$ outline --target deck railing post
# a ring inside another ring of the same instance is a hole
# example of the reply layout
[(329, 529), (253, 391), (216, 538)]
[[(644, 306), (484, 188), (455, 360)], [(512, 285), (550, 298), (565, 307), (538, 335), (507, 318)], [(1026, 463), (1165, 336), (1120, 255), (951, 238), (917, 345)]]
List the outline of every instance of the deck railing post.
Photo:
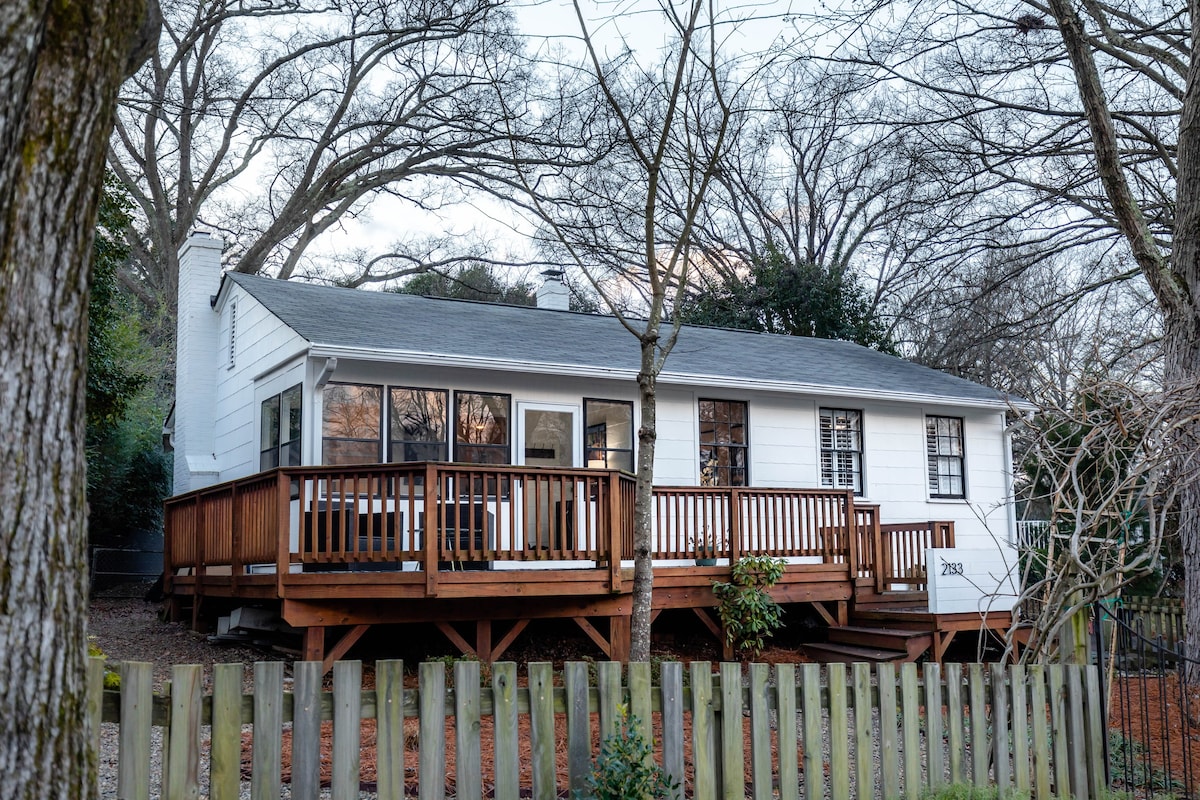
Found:
[(742, 523), (741, 516), (742, 510), (741, 495), (737, 488), (732, 488), (727, 495), (730, 506), (729, 518), (730, 522), (729, 539), (729, 557), (731, 566), (741, 558), (741, 535)]
[(633, 509), (626, 509), (622, 497), (620, 471), (614, 470), (609, 472), (607, 484), (608, 500), (607, 529), (610, 591), (615, 594), (621, 590), (621, 541), (626, 513), (632, 513)]
[(889, 566), (890, 562), (890, 557), (884, 546), (884, 541), (881, 524), (877, 516), (872, 527), (872, 536), (874, 544), (874, 563), (870, 565), (875, 577), (876, 592), (884, 592), (887, 576), (890, 572)]
[(193, 573), (195, 577), (194, 600), (193, 609), (199, 608), (199, 599), (203, 593), (205, 546), (208, 534), (208, 521), (209, 516), (206, 512), (208, 505), (205, 501), (203, 493), (197, 493), (196, 500), (197, 535), (194, 546), (194, 554)]
[(239, 574), (242, 567), (241, 548), (242, 543), (243, 515), (238, 508), (238, 493), (239, 485), (236, 481), (231, 484), (231, 496), (229, 520), (230, 538), (230, 576), (231, 588), (236, 592), (239, 581)]
[(426, 595), (430, 597), (436, 596), (438, 591), (438, 570), (441, 520), (442, 516), (439, 512), (441, 497), (441, 476), (436, 463), (427, 461), (425, 472), (425, 524), (423, 534), (424, 539), (423, 544), (424, 567), (426, 583)]
[(857, 541), (859, 534), (859, 529), (854, 501), (853, 491), (847, 491), (846, 495), (845, 520), (843, 531), (845, 538), (844, 556), (848, 565), (850, 577), (852, 581), (857, 577), (858, 566), (857, 557)]
[(285, 598), (284, 577), (290, 570), (290, 476), (281, 468), (277, 468), (276, 475), (276, 541), (277, 545), (276, 560), (276, 586), (279, 599)]

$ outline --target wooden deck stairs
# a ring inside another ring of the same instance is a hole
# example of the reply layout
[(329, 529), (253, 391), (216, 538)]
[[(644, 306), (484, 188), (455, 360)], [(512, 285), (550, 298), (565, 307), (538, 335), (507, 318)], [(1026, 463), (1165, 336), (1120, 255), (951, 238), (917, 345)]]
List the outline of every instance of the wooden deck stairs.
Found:
[(933, 642), (932, 632), (908, 630), (886, 627), (870, 627), (859, 625), (850, 625), (830, 628), (828, 642), (805, 645), (806, 653), (813, 659), (824, 663), (833, 662), (851, 663), (861, 661), (878, 662), (914, 661), (930, 648)]

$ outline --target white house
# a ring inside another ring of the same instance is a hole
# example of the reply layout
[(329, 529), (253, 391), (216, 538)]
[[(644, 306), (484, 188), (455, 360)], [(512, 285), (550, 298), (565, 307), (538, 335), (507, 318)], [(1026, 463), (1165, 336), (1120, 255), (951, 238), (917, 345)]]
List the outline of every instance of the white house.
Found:
[[(538, 309), (319, 286), (232, 273), (220, 274), (220, 240), (195, 232), (180, 253), (176, 403), (169, 427), (175, 454), (176, 495), (283, 466), (446, 461), (478, 464), (633, 470), (636, 445), (638, 343), (614, 317), (568, 312), (564, 287), (553, 273), (540, 293)], [(847, 342), (684, 326), (659, 378), (655, 485), (852, 490), (854, 506), (876, 506), (885, 522), (952, 521), (956, 548), (1009, 558), (1001, 546), (1015, 537), (1011, 456), (1006, 424), (1015, 402), (996, 390)]]

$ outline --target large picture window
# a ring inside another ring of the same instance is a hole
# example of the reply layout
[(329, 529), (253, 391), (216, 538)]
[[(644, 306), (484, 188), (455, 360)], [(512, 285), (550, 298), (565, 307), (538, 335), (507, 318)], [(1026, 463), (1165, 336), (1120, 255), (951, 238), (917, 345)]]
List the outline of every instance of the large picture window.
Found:
[(507, 395), (465, 392), (455, 392), (455, 461), (485, 464), (511, 464), (509, 426), (511, 398)]
[(931, 498), (965, 499), (965, 465), (963, 423), (961, 418), (937, 416), (927, 416), (926, 425), (929, 489)]
[(857, 496), (863, 494), (863, 456), (862, 411), (854, 410), (821, 408), (819, 412), (820, 424), (820, 479), (822, 488), (852, 489)]
[(626, 401), (602, 400), (584, 398), (585, 427), (585, 462), (588, 467), (624, 470), (629, 473), (634, 471), (633, 455), (634, 451), (633, 403)]
[(280, 466), (300, 465), (301, 460), (302, 402), (302, 386), (298, 384), (280, 393), (271, 397), (261, 403), (260, 426), (260, 471)]
[(389, 461), (394, 462), (427, 461), (448, 461), (447, 417), (448, 405), (448, 393), (443, 390), (418, 389), (390, 387), (389, 395)]
[(699, 454), (701, 481), (702, 485), (719, 486), (746, 486), (748, 481), (748, 471), (747, 406), (746, 402), (700, 399), (699, 404)]
[(381, 462), (382, 387), (371, 385), (329, 383), (324, 387), (322, 421), (322, 462), (330, 466)]

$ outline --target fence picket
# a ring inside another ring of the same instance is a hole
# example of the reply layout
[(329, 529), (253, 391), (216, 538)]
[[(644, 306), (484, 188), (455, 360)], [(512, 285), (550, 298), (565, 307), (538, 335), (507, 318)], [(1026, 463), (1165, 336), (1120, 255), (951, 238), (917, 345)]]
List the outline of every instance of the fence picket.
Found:
[(1018, 793), (1028, 794), (1033, 791), (1030, 776), (1030, 739), (1026, 673), (1024, 665), (1017, 664), (1009, 668), (1011, 688), (1011, 716), (1013, 771), (1015, 787)]
[(1068, 736), (1070, 751), (1071, 790), (1075, 800), (1086, 800), (1090, 797), (1088, 776), (1086, 767), (1085, 736), (1083, 685), (1083, 667), (1079, 665), (1069, 665), (1066, 671), (1067, 682), (1068, 724)]
[(1070, 794), (1070, 753), (1068, 735), (1068, 717), (1065, 693), (1065, 677), (1063, 664), (1053, 664), (1048, 667), (1049, 698), (1050, 710), (1050, 727), (1053, 744), (1054, 772), (1054, 789), (1056, 794), (1066, 795)]
[(483, 796), (482, 773), (481, 731), (480, 663), (476, 661), (459, 661), (454, 665), (456, 753), (456, 800), (480, 800)]
[(201, 697), (202, 667), (198, 665), (175, 665), (172, 672), (171, 711), (168, 758), (169, 763), (166, 800), (194, 800), (199, 797), (199, 761), (201, 737)]
[(148, 800), (150, 787), (150, 768), (152, 705), (152, 664), (143, 662), (124, 662), (121, 667), (121, 721), (119, 741), (118, 794), (123, 800)]
[(683, 717), (684, 709), (682, 673), (682, 665), (676, 661), (662, 663), (660, 668), (661, 698), (661, 718), (663, 761), (663, 767), (668, 779), (675, 788), (670, 800), (683, 800), (684, 792), (685, 768), (684, 741), (683, 736), (684, 726)]
[(754, 800), (769, 800), (773, 797), (772, 776), (772, 755), (770, 721), (768, 709), (768, 681), (769, 667), (765, 664), (751, 664), (749, 670), (749, 693), (751, 740), (751, 773), (752, 795)]
[(920, 706), (917, 667), (915, 663), (903, 663), (900, 670), (901, 710), (901, 725), (904, 771), (904, 795), (907, 800), (917, 800), (921, 790)]
[(1029, 666), (1027, 679), (1030, 685), (1031, 725), (1032, 732), (1031, 736), (1034, 773), (1033, 788), (1036, 797), (1049, 797), (1051, 793), (1051, 759), (1050, 736), (1047, 718), (1047, 704), (1045, 672), (1043, 665), (1035, 664)]
[(962, 685), (963, 669), (961, 664), (944, 664), (944, 674), (946, 697), (948, 752), (951, 785), (965, 783), (964, 764), (965, 745), (964, 726), (964, 705), (962, 695)]
[(855, 737), (855, 796), (861, 798), (874, 797), (876, 787), (873, 766), (874, 762), (872, 740), (873, 721), (872, 717), (870, 664), (860, 663), (852, 664), (853, 678), (853, 694)]
[(990, 668), (992, 697), (992, 732), (994, 783), (999, 789), (1002, 796), (1008, 794), (1011, 786), (1011, 772), (1009, 746), (1009, 709), (1010, 705), (1005, 664), (993, 663)]
[(693, 800), (716, 800), (717, 793), (715, 716), (712, 703), (713, 698), (712, 671), (710, 662), (694, 661), (689, 664), (691, 696), (692, 746), (694, 770)]
[(621, 662), (606, 661), (596, 664), (597, 679), (599, 694), (599, 714), (600, 736), (601, 740), (615, 733), (619, 722), (618, 707), (623, 701), (623, 695), (621, 689)]
[(941, 666), (935, 662), (927, 662), (923, 668), (925, 700), (926, 746), (926, 766), (927, 786), (934, 791), (945, 784), (945, 761), (944, 754), (942, 684)]
[(283, 689), (283, 662), (255, 662), (254, 667), (253, 736), (251, 793), (252, 800), (274, 800), (280, 796), (281, 780), (281, 748)]
[(822, 726), (820, 702), (821, 676), (819, 664), (802, 664), (801, 671), (801, 689), (803, 722), (804, 778), (805, 794), (806, 800), (819, 800), (824, 794), (822, 747)]
[(517, 697), (517, 665), (512, 662), (497, 662), (492, 667), (494, 754), (495, 775), (494, 780), (495, 800), (520, 800), (519, 771), (519, 727)]
[(405, 780), (404, 762), (405, 758), (404, 714), (404, 669), (402, 660), (381, 660), (376, 663), (376, 723), (377, 727), (376, 754), (377, 793), (379, 800), (404, 800)]
[(532, 769), (532, 790), (534, 800), (557, 800), (556, 778), (552, 664), (544, 661), (528, 664), (528, 679), (530, 710), (530, 742)]
[(359, 797), (361, 764), (361, 661), (340, 661), (333, 665), (333, 749), (331, 790), (333, 800), (354, 800)]
[(321, 700), (323, 668), (321, 661), (304, 661), (293, 664), (294, 685), (293, 690), (292, 767), (291, 786), (292, 796), (298, 800), (317, 800), (320, 793)]
[(796, 667), (792, 664), (777, 664), (775, 668), (777, 695), (777, 710), (779, 723), (777, 729), (779, 768), (779, 800), (799, 800), (799, 775), (797, 730), (795, 722), (797, 715), (796, 686)]
[(210, 731), (210, 772), (209, 776), (210, 794), (212, 800), (236, 800), (240, 796), (242, 728), (242, 699), (244, 668), (240, 663), (228, 664), (214, 664), (211, 726)]
[(589, 771), (591, 752), (590, 712), (588, 706), (588, 665), (584, 662), (567, 662), (564, 666), (564, 684), (566, 695), (566, 711), (568, 762), (568, 787), (573, 796), (578, 792), (583, 792), (586, 786), (585, 779)]
[(445, 664), (435, 663), (421, 663), (418, 673), (420, 717), (419, 729), (420, 737), (418, 760), (419, 800), (445, 800)]
[[(86, 708), (89, 748), (91, 752), (93, 763), (99, 763), (103, 713), (105, 665), (104, 656), (89, 656), (88, 660), (86, 684), (87, 699)], [(97, 796), (99, 795), (97, 783)]]
[[(1093, 767), (1088, 769), (1089, 785), (1092, 797), (1098, 799), (1104, 797), (1109, 783), (1107, 770), (1097, 769), (1095, 765), (1104, 764), (1105, 736), (1101, 703), (1099, 671), (1096, 666), (1086, 666), (1084, 675), (1085, 685), (1084, 701), (1086, 709), (1086, 723), (1087, 763)], [(1189, 758), (1190, 754), (1182, 753), (1183, 758)]]
[(724, 798), (743, 797), (745, 792), (744, 771), (744, 737), (741, 664), (725, 662), (720, 665), (721, 719), (721, 752), (722, 792)]
[[(653, 741), (652, 719), (653, 715), (651, 666), (648, 662), (633, 662), (628, 665), (629, 712), (639, 720), (639, 731), (647, 742)], [(650, 762), (654, 762), (651, 755)]]
[[(847, 677), (845, 664), (831, 663), (826, 666), (829, 698), (829, 708), (831, 800), (850, 800), (849, 736), (847, 714)], [(846, 746), (840, 746), (844, 741)]]
[(988, 740), (987, 695), (982, 664), (972, 663), (968, 668), (969, 722), (969, 734), (972, 768), (972, 781), (975, 786), (981, 788), (987, 786), (989, 781), (989, 751)]
[(899, 755), (897, 751), (897, 733), (898, 711), (896, 689), (896, 675), (895, 666), (890, 663), (877, 664), (877, 677), (879, 696), (881, 782), (883, 800), (896, 800), (900, 795)]

